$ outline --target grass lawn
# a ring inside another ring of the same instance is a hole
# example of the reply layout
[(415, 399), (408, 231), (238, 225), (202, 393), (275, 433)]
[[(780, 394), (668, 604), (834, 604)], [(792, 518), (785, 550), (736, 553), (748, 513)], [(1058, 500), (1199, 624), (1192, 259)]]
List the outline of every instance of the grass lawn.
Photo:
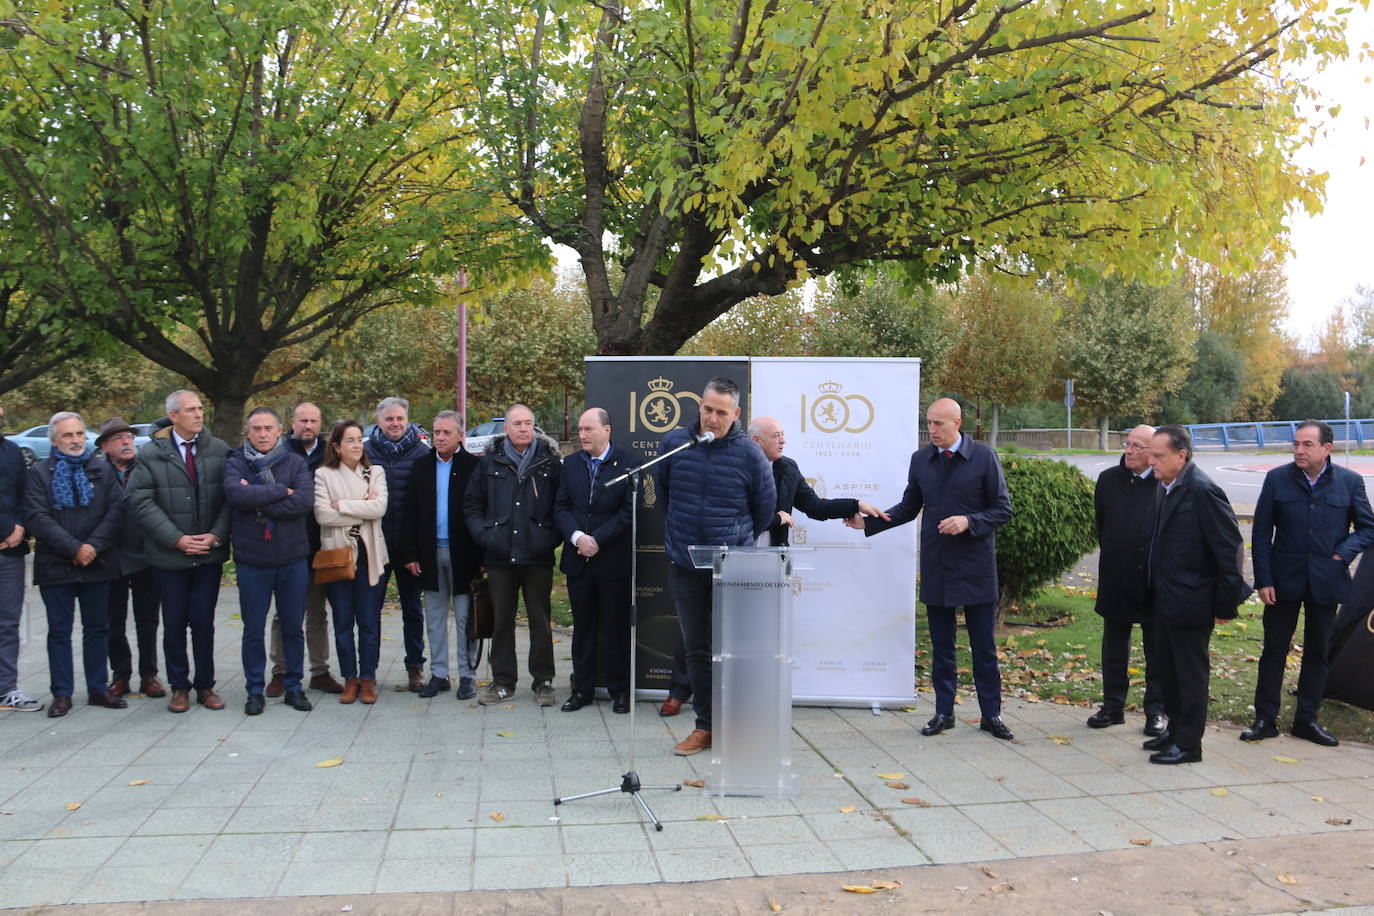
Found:
[[(1046, 589), (1035, 601), (1010, 609), (998, 638), (1005, 695), (1030, 701), (1082, 706), (1086, 714), (1101, 703), (1100, 643), (1102, 622), (1093, 609), (1095, 594), (1090, 587), (1057, 586)], [(1215, 629), (1211, 643), (1212, 670), (1209, 719), (1247, 726), (1253, 719), (1252, 701), (1262, 640), (1261, 606), (1256, 599), (1242, 606), (1239, 618)], [(1333, 700), (1323, 701), (1320, 722), (1341, 739), (1374, 743), (1374, 713)], [(1302, 649), (1296, 645), (1290, 653), (1279, 721), (1282, 731), (1291, 724), (1296, 700), (1286, 690), (1296, 684)], [(1143, 696), (1144, 667), (1137, 628), (1132, 648), (1128, 709), (1137, 709)], [(977, 705), (971, 681), (971, 660), (964, 636), (958, 652), (961, 701)], [(918, 615), (917, 654), (918, 686), (928, 688), (929, 645), (923, 615)], [(1300, 620), (1296, 634), (1303, 633)]]

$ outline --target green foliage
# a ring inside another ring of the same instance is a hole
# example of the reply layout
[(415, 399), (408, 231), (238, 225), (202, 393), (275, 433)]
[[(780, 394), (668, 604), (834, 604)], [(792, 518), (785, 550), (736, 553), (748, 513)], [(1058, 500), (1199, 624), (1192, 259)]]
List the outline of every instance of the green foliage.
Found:
[(1052, 291), (1045, 285), (986, 271), (970, 277), (955, 297), (955, 312), (959, 334), (941, 378), (944, 389), (956, 391), (975, 403), (992, 405), (1015, 404), (1041, 395), (1051, 382), (1057, 342)]
[(1227, 339), (1213, 331), (1203, 331), (1197, 338), (1195, 356), (1184, 382), (1177, 395), (1164, 400), (1160, 407), (1160, 419), (1164, 422), (1189, 424), (1233, 421), (1244, 387), (1245, 359)]
[(1281, 381), (1280, 393), (1274, 405), (1275, 419), (1282, 420), (1327, 419), (1344, 416), (1344, 401), (1340, 377), (1333, 372), (1302, 367), (1290, 367), (1284, 371)]
[(1002, 465), (1014, 510), (1012, 519), (997, 532), (997, 571), (1001, 594), (1000, 607), (1030, 598), (1045, 586), (1055, 581), (1096, 546), (1093, 483), (1076, 467), (1061, 461), (1011, 456), (1003, 458)]
[(490, 156), (480, 174), (492, 196), (505, 195), (539, 232), (576, 250), (586, 275), (599, 348), (606, 353), (671, 353), (728, 309), (757, 295), (777, 295), (806, 279), (885, 261), (898, 262), (910, 282), (952, 282), (973, 260), (1011, 258), (1034, 273), (1084, 273), (1108, 265), (1125, 277), (1158, 277), (1180, 253), (1243, 269), (1283, 233), (1287, 207), (1317, 208), (1322, 178), (1292, 163), (1313, 128), (1298, 105), (1309, 89), (1288, 71), (1345, 53), (1344, 13), (1319, 4), (1278, 6), (1242, 0), (1191, 0), (1131, 7), (1109, 0), (910, 2), (588, 4), (564, 0), (518, 3), (475, 0), (453, 38), (481, 93), (470, 118)]

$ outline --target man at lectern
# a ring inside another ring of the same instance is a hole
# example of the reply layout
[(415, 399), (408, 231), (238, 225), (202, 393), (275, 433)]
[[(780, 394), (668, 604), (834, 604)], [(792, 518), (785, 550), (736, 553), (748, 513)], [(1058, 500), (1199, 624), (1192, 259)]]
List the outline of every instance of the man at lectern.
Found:
[(997, 455), (990, 447), (961, 432), (961, 407), (951, 398), (941, 398), (930, 405), (926, 416), (931, 445), (913, 453), (909, 469), (909, 482), (900, 502), (887, 510), (888, 518), (865, 518), (857, 513), (845, 524), (865, 531), (867, 537), (912, 520), (924, 510), (920, 532), (921, 602), (926, 604), (933, 659), (932, 680), (936, 696), (935, 716), (921, 729), (924, 735), (933, 736), (953, 727), (956, 678), (955, 634), (957, 609), (963, 606), (972, 656), (974, 678), (981, 714), (980, 729), (1007, 741), (1014, 736), (1001, 717), (1001, 682), (994, 636), (998, 590), (996, 567), (995, 532), (1012, 517), (1012, 505)]
[(687, 550), (692, 545), (739, 546), (753, 544), (775, 519), (776, 492), (771, 467), (759, 446), (745, 434), (739, 423), (739, 388), (732, 380), (716, 377), (707, 382), (701, 399), (699, 421), (694, 425), (673, 430), (662, 439), (661, 448), (665, 453), (693, 439), (697, 444), (656, 466), (657, 488), (665, 502), (665, 548), (671, 564), (669, 581), (679, 620), (696, 713), (695, 729), (673, 748), (676, 755), (693, 755), (711, 746), (711, 703), (712, 583), (710, 570), (696, 570)]

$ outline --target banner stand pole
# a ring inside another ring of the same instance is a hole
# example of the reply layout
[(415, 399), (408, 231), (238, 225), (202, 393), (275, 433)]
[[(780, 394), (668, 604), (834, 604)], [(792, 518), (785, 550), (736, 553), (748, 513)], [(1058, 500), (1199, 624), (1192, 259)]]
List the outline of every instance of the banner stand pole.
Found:
[(652, 459), (603, 484), (606, 488), (628, 479), (631, 487), (632, 507), (631, 545), (632, 549), (629, 648), (630, 657), (629, 686), (631, 693), (631, 704), (629, 720), (629, 750), (627, 771), (623, 774), (619, 785), (574, 795), (554, 798), (553, 803), (556, 807), (566, 802), (600, 796), (619, 792), (631, 795), (654, 825), (656, 831), (663, 831), (663, 825), (640, 794), (643, 789), (681, 791), (681, 785), (642, 785), (635, 767), (635, 727), (638, 704), (636, 675), (637, 671), (638, 577), (638, 520), (640, 504), (639, 491), (640, 479), (644, 471), (681, 451), (699, 444), (696, 439), (690, 439), (681, 446)]

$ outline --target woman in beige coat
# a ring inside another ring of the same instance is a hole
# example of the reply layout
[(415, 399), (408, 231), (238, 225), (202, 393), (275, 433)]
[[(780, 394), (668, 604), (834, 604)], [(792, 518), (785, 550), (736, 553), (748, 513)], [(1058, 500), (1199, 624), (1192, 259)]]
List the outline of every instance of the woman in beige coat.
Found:
[[(383, 468), (371, 466), (363, 448), (364, 438), (362, 426), (354, 420), (337, 422), (329, 438), (325, 460), (315, 475), (315, 514), (321, 528), (321, 549), (352, 547), (356, 556), (355, 578), (326, 584), (326, 591), (333, 614), (337, 658), (346, 683), (339, 702), (349, 704), (359, 699), (366, 704), (376, 703), (376, 671), (380, 649), (381, 608), (385, 589), (383, 574), (389, 559), (380, 523), (387, 506), (387, 486)], [(358, 629), (356, 649), (354, 628)]]

